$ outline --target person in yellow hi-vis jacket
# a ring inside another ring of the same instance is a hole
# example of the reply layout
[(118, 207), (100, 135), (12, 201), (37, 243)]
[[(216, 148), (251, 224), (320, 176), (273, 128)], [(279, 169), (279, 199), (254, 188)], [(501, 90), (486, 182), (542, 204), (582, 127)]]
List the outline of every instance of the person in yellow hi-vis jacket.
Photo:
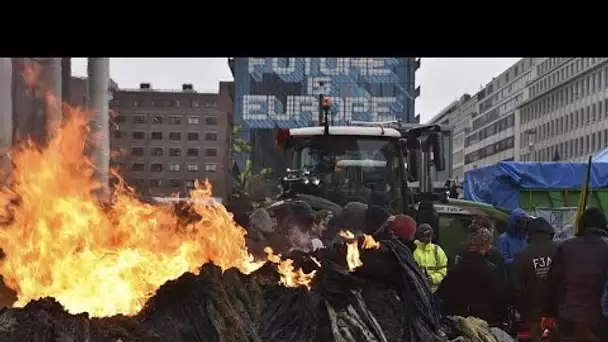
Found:
[(427, 277), (431, 286), (432, 291), (435, 292), (442, 280), (446, 277), (447, 271), (447, 258), (445, 253), (441, 247), (431, 242), (434, 232), (430, 225), (426, 224), (421, 224), (418, 228), (416, 235), (417, 235), (416, 246), (414, 253), (414, 258), (422, 271)]

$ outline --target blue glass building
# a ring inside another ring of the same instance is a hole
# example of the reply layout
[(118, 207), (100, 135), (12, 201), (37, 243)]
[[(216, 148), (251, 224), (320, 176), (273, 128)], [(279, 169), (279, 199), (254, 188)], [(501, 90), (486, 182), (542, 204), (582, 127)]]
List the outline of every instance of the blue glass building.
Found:
[(229, 62), (234, 78), (235, 89), (234, 104), (234, 123), (243, 125), (241, 136), (252, 143), (252, 151), (250, 156), (246, 155), (235, 156), (235, 160), (241, 171), (246, 159), (251, 158), (255, 173), (266, 166), (279, 173), (285, 168), (284, 160), (276, 149), (275, 136), (275, 127), (304, 127), (318, 124), (319, 94), (330, 97), (332, 101), (332, 105), (330, 122), (335, 125), (343, 125), (353, 121), (384, 121), (399, 118), (406, 122), (414, 122), (414, 103), (420, 89), (415, 88), (415, 72), (420, 63), (413, 58), (231, 58)]

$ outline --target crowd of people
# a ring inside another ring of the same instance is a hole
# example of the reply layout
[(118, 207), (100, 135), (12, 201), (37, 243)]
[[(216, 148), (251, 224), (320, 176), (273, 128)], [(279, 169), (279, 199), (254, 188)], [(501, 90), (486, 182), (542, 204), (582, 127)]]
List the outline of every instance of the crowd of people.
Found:
[(477, 216), (468, 227), (468, 239), (454, 255), (448, 257), (440, 246), (432, 242), (438, 228), (426, 223), (418, 224), (412, 217), (405, 215), (391, 215), (381, 207), (352, 202), (345, 205), (341, 214), (337, 215), (328, 210), (314, 211), (304, 202), (295, 201), (270, 215), (265, 209), (258, 209), (248, 216), (235, 217), (243, 227), (247, 228), (247, 244), (250, 251), (260, 257), (264, 257), (264, 247), (269, 246), (278, 253), (288, 255), (294, 251), (313, 252), (325, 249), (340, 241), (339, 232), (347, 229), (357, 234), (376, 235), (379, 231), (388, 232), (411, 253), (421, 272), (428, 281), (428, 290), (438, 313), (448, 316), (475, 317), (485, 320), (490, 326), (507, 330), (513, 322), (527, 328), (533, 341), (541, 341), (548, 330), (561, 341), (608, 341), (608, 227), (606, 219), (600, 210), (592, 208), (585, 211), (579, 224), (579, 236), (559, 243), (553, 241), (554, 229), (547, 220), (528, 216), (521, 208), (514, 210), (501, 235), (495, 240), (497, 229), (489, 218)]

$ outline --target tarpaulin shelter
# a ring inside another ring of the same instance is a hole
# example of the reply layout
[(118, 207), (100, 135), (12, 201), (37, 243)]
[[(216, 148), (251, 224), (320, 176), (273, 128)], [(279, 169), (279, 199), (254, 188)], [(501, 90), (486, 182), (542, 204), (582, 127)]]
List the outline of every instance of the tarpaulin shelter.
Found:
[[(465, 199), (472, 201), (485, 203), (511, 210), (522, 206), (520, 199), (522, 190), (538, 190), (546, 192), (552, 191), (571, 192), (567, 197), (574, 197), (573, 205), (582, 186), (586, 167), (586, 163), (557, 162), (499, 162), (496, 164), (471, 170), (465, 173), (464, 191)], [(589, 189), (608, 189), (608, 161), (606, 162), (593, 162), (590, 174)], [(548, 205), (545, 203), (535, 203), (535, 205)]]

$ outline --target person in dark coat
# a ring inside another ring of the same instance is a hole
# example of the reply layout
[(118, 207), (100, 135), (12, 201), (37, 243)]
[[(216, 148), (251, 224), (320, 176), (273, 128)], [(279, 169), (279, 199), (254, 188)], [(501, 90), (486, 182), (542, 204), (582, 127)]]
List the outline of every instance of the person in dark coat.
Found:
[[(491, 248), (486, 255), (486, 259), (497, 267), (501, 275), (506, 278), (506, 268), (503, 257), (499, 251), (492, 245)], [(469, 235), (474, 234), (478, 229), (483, 228), (487, 229), (493, 234), (495, 229), (493, 223), (489, 218), (482, 216), (475, 216), (470, 226), (468, 227)], [(470, 239), (464, 243), (458, 248), (457, 252), (451, 260), (451, 264), (453, 265), (459, 262), (462, 258), (468, 252), (470, 248), (469, 243)]]
[(547, 288), (546, 280), (548, 272), (550, 268), (552, 259), (557, 249), (557, 244), (552, 240), (555, 232), (553, 228), (546, 219), (539, 217), (532, 220), (528, 226), (528, 245), (515, 257), (514, 264), (513, 277), (515, 293), (515, 306), (519, 312), (523, 322), (526, 322), (532, 336), (532, 341), (537, 342), (541, 341), (542, 332), (540, 326), (544, 301), (543, 298)]
[(572, 338), (577, 341), (608, 341), (607, 323), (602, 314), (601, 304), (602, 292), (607, 280), (608, 260), (608, 245), (604, 239), (608, 235), (606, 218), (598, 208), (588, 208), (583, 214), (579, 223), (579, 233), (577, 237), (564, 241), (559, 245), (552, 260), (547, 280), (547, 289), (544, 314), (548, 318), (556, 319), (560, 336)]
[(445, 315), (466, 317), (471, 316), (485, 320), (490, 326), (501, 327), (507, 319), (507, 290), (498, 268), (486, 259), (486, 254), (491, 250), (493, 238), (492, 233), (486, 228), (479, 228), (469, 235), (469, 251), (463, 255), (461, 260), (448, 271), (447, 275), (441, 283), (436, 293), (442, 303), (442, 310)]

